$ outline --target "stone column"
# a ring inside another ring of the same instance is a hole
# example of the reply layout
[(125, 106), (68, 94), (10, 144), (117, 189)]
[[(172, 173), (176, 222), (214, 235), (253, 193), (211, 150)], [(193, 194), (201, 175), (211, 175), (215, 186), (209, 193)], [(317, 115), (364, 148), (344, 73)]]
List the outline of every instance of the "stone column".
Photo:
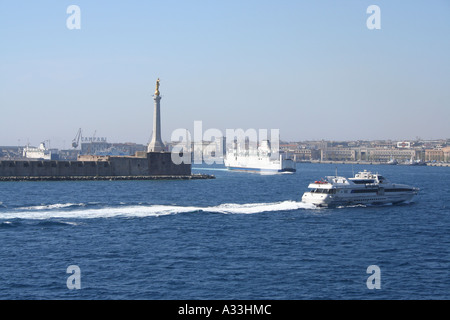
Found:
[(155, 103), (154, 108), (153, 128), (153, 132), (152, 139), (148, 146), (148, 152), (161, 152), (165, 151), (165, 146), (161, 139), (161, 132), (160, 109), (160, 103), (161, 97), (159, 91), (159, 78), (157, 82), (157, 87), (154, 98)]

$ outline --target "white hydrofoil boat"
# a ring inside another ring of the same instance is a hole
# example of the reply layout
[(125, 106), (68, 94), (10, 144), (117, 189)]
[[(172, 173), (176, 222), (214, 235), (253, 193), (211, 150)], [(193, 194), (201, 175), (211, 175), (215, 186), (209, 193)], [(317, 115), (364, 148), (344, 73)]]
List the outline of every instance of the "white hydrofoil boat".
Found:
[(365, 170), (358, 173), (352, 178), (348, 178), (336, 176), (329, 176), (319, 181), (309, 184), (310, 191), (304, 193), (302, 197), (302, 202), (307, 203), (311, 203), (320, 207), (325, 207), (345, 205), (370, 204), (378, 205), (383, 204), (398, 204), (410, 201), (414, 196), (418, 193), (419, 189), (403, 184), (392, 183), (381, 175), (372, 173)]

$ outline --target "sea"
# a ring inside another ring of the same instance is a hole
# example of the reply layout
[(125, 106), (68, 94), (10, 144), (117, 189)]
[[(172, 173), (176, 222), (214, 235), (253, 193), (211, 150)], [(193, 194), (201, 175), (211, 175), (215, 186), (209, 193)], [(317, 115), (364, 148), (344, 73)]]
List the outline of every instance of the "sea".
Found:
[[(227, 171), (222, 165), (193, 165), (193, 173), (213, 174), (216, 178), (211, 180), (155, 181), (73, 181), (51, 182), (0, 182), (0, 299), (5, 300), (223, 300), (407, 300), (450, 299), (450, 168), (443, 167), (298, 163), (296, 173), (270, 175)], [(382, 174), (389, 180), (418, 187), (421, 191), (411, 202), (403, 205), (357, 206), (331, 208), (318, 208), (301, 202), (301, 197), (311, 182), (330, 175), (350, 176), (364, 169)]]

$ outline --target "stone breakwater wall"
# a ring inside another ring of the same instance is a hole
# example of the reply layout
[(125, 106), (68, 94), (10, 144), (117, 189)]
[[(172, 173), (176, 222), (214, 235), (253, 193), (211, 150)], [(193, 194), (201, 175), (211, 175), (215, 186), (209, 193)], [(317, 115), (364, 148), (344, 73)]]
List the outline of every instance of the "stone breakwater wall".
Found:
[(31, 178), (35, 179), (42, 177), (64, 180), (68, 180), (74, 177), (89, 179), (95, 178), (106, 180), (118, 179), (118, 177), (125, 177), (136, 178), (140, 177), (175, 176), (191, 176), (191, 164), (174, 164), (171, 159), (171, 153), (164, 152), (147, 153), (145, 157), (101, 157), (91, 161), (83, 161), (79, 160), (75, 161), (21, 160), (6, 160), (0, 161), (0, 177), (3, 180), (9, 180), (21, 178)]
[(195, 174), (184, 176), (167, 176), (163, 175), (157, 176), (48, 176), (32, 177), (34, 176), (26, 177), (17, 177), (13, 176), (9, 177), (0, 177), (0, 182), (9, 181), (106, 181), (137, 180), (187, 180), (210, 179), (215, 179), (215, 175)]

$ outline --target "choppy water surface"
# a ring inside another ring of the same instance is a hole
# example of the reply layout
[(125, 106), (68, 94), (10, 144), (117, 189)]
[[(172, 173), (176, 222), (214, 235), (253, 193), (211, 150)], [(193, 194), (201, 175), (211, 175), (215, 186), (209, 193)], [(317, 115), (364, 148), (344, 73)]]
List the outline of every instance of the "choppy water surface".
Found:
[[(414, 201), (408, 205), (367, 207), (361, 206), (321, 209), (299, 202), (309, 183), (326, 175), (334, 175), (336, 165), (314, 164), (299, 164), (295, 174), (269, 175), (229, 172), (219, 167), (194, 167), (193, 171), (216, 174), (216, 180), (166, 181), (21, 182), (0, 182), (0, 299), (450, 299), (450, 169), (437, 167), (365, 166), (338, 165), (338, 174), (347, 176), (364, 169), (378, 172), (395, 182), (409, 184), (422, 189)], [(81, 290), (68, 290), (66, 283), (69, 276), (65, 271), (69, 265), (78, 265), (81, 271)], [(366, 272), (369, 265), (378, 265), (381, 271), (381, 289), (368, 290), (366, 283), (369, 276)]]

